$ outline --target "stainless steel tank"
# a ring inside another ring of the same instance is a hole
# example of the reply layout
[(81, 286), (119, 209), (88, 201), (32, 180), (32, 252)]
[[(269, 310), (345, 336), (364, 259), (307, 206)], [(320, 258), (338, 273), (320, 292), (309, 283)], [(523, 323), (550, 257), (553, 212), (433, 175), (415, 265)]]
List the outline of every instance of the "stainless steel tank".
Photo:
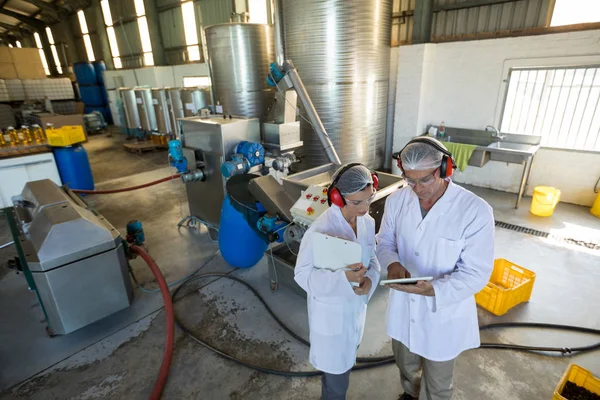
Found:
[(157, 124), (157, 130), (159, 133), (170, 134), (173, 132), (172, 129), (171, 120), (167, 101), (167, 97), (165, 89), (158, 88), (154, 88), (151, 90), (152, 100), (152, 104), (153, 106)]
[(180, 92), (181, 88), (166, 88), (166, 92), (168, 93), (168, 103), (172, 133), (173, 132), (178, 138), (179, 134), (179, 125), (177, 121), (178, 118), (184, 118), (183, 105), (181, 99)]
[(211, 103), (210, 98), (210, 87), (197, 87), (193, 88), (189, 88), (184, 88), (180, 90), (180, 97), (183, 108), (184, 117), (190, 117), (198, 114), (198, 112), (200, 109), (208, 107)]
[(269, 64), (275, 60), (273, 30), (272, 26), (262, 24), (233, 23), (210, 26), (205, 29), (211, 72), (212, 85), (215, 100), (223, 106), (223, 113), (228, 114), (263, 119), (266, 111), (272, 103), (276, 90), (266, 84), (266, 79), (269, 69)]
[[(381, 168), (384, 159), (388, 87), (389, 73), (392, 0), (356, 1), (312, 0), (280, 0), (285, 39), (284, 44), (285, 58), (293, 61), (342, 162), (362, 162), (371, 168)], [(309, 165), (320, 165), (328, 162), (321, 145), (307, 122), (301, 118), (301, 131), (304, 144), (304, 154)]]
[(151, 90), (148, 88), (135, 88), (134, 91), (136, 100), (136, 104), (138, 111), (142, 130), (146, 132), (152, 132), (157, 130), (157, 126), (156, 117), (152, 103), (152, 99)]
[(119, 88), (119, 93), (122, 100), (125, 118), (125, 124), (127, 128), (132, 129), (139, 129), (141, 125), (138, 111), (136, 103), (136, 99), (134, 91), (132, 88)]

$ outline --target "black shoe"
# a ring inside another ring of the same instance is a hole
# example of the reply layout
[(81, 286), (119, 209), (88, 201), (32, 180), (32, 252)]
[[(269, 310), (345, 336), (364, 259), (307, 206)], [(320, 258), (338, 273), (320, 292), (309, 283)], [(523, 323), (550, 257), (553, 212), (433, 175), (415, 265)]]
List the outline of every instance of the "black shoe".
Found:
[(414, 397), (406, 393), (404, 393), (399, 396), (398, 400), (418, 400), (418, 398), (416, 397)]

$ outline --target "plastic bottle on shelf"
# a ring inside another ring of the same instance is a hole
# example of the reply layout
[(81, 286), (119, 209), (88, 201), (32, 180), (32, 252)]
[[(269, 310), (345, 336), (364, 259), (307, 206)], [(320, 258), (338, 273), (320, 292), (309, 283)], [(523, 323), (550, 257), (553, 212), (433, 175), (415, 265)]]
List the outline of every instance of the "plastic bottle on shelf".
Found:
[(17, 133), (14, 127), (10, 126), (9, 126), (6, 131), (6, 136), (7, 134), (10, 139), (10, 146), (13, 147), (19, 145), (19, 138)]
[(20, 140), (21, 140), (23, 145), (28, 145), (32, 144), (33, 140), (31, 133), (28, 126), (26, 125), (21, 125), (21, 129), (18, 130)]
[(440, 138), (444, 138), (445, 136), (445, 125), (444, 121), (442, 121), (440, 126), (438, 130), (438, 137)]
[(41, 144), (45, 142), (45, 136), (42, 128), (37, 124), (33, 124), (32, 127), (32, 135), (34, 140), (36, 144)]

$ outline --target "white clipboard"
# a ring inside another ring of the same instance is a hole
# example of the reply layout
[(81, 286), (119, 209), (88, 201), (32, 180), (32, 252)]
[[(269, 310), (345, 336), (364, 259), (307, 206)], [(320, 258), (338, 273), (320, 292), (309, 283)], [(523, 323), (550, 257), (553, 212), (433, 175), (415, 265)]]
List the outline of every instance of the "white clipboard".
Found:
[(313, 264), (315, 268), (326, 269), (334, 271), (340, 269), (345, 269), (349, 265), (362, 262), (362, 248), (359, 243), (316, 232), (312, 234), (313, 256)]

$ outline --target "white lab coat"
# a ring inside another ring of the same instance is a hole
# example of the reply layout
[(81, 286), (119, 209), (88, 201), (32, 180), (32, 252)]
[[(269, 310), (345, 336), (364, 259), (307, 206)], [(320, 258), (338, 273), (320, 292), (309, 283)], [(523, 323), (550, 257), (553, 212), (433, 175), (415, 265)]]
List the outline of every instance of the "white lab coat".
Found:
[[(343, 374), (355, 364), (356, 352), (362, 338), (366, 315), (367, 303), (379, 283), (380, 269), (375, 252), (375, 222), (368, 214), (357, 218), (357, 236), (344, 218), (339, 207), (333, 205), (327, 210), (312, 224), (303, 237), (295, 266), (295, 280), (307, 293), (307, 299), (310, 335), (310, 362), (316, 369), (333, 374)], [(372, 285), (369, 295), (356, 295), (343, 270), (332, 271), (314, 268), (312, 253), (312, 232), (317, 232), (360, 243), (362, 250), (362, 263), (369, 269), (365, 276), (370, 278)]]
[(414, 276), (433, 276), (434, 297), (425, 296), (390, 290), (386, 321), (388, 335), (404, 344), (412, 352), (432, 361), (447, 361), (455, 358), (464, 350), (479, 347), (480, 343), (476, 305), (474, 297), (487, 283), (493, 269), (494, 253), (494, 221), (491, 207), (482, 199), (449, 181), (448, 189), (423, 219), (418, 198), (409, 186), (399, 190), (387, 199), (381, 227), (377, 237), (377, 257), (385, 270), (392, 262), (399, 262)]

